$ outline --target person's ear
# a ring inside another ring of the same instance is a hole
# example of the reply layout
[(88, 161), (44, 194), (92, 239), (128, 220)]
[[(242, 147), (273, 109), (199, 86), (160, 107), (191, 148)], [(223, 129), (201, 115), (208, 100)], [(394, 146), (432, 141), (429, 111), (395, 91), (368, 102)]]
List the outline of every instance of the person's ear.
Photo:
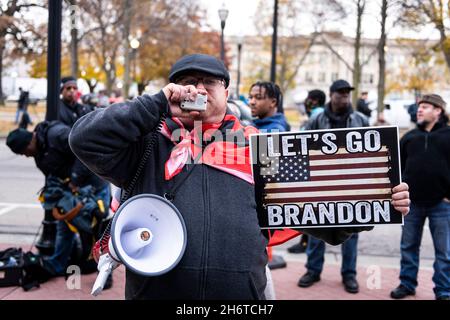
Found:
[(274, 98), (272, 98), (271, 101), (271, 108), (277, 108), (277, 100)]

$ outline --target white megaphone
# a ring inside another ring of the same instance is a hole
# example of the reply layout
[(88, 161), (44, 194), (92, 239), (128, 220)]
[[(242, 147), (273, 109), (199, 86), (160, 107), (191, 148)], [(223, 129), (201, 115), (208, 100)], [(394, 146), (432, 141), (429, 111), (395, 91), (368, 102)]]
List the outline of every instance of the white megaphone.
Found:
[(98, 266), (99, 273), (92, 289), (92, 294), (97, 295), (101, 292), (108, 276), (115, 267), (122, 263), (131, 271), (146, 276), (156, 276), (166, 273), (176, 266), (183, 256), (186, 246), (186, 229), (184, 221), (180, 213), (172, 203), (159, 196), (151, 194), (141, 194), (131, 198), (121, 205), (114, 215), (110, 231), (109, 248), (109, 254), (100, 255)]

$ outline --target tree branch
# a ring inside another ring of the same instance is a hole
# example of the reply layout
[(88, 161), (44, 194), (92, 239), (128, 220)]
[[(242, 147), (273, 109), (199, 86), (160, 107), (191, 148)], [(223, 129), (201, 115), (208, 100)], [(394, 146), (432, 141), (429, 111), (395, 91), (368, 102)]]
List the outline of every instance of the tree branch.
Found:
[(324, 35), (322, 35), (321, 38), (324, 43), (329, 50), (342, 62), (343, 62), (346, 67), (352, 72), (354, 71), (354, 70), (348, 62), (343, 58), (341, 54), (334, 49), (329, 42), (325, 39)]
[(294, 71), (291, 76), (287, 78), (287, 82), (290, 83), (296, 76), (300, 67), (302, 66), (312, 47), (315, 43), (316, 40), (319, 35), (319, 33), (314, 33), (311, 39), (308, 44), (306, 49), (304, 53), (297, 64), (294, 67)]
[(377, 50), (378, 49), (376, 45), (375, 47), (369, 54), (367, 58), (364, 62), (361, 63), (361, 68), (367, 64), (368, 64), (368, 63), (372, 57), (373, 56), (374, 56), (377, 51)]

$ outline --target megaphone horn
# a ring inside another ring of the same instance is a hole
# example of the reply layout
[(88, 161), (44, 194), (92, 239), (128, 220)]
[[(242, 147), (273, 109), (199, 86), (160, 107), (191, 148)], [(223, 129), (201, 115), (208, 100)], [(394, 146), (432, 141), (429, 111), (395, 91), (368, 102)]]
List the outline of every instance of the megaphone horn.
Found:
[(170, 271), (179, 261), (183, 256), (186, 246), (186, 229), (184, 221), (178, 209), (170, 202), (159, 196), (151, 194), (141, 194), (131, 198), (124, 203), (115, 214), (113, 220), (111, 230), (111, 244), (110, 248), (112, 256), (124, 264), (129, 269), (136, 273), (147, 276), (156, 276)]
[[(149, 194), (140, 194), (129, 199), (121, 205), (113, 217), (108, 244), (109, 254), (99, 264), (100, 273), (110, 272), (120, 262), (133, 272), (146, 276), (155, 276), (163, 274), (174, 268), (182, 258), (186, 248), (186, 227), (181, 214), (173, 204), (160, 196)], [(107, 275), (99, 275), (93, 290), (94, 295), (98, 294), (103, 288), (102, 284)]]

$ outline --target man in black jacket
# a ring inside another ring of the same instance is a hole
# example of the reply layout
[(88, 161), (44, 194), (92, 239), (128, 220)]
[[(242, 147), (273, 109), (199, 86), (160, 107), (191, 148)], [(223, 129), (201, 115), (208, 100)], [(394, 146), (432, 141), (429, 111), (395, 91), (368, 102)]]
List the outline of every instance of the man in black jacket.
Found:
[[(306, 130), (312, 130), (338, 128), (366, 127), (369, 125), (367, 117), (361, 113), (353, 110), (350, 100), (350, 92), (355, 89), (346, 81), (341, 79), (335, 81), (330, 87), (330, 102), (325, 105), (324, 111), (313, 116), (302, 128)], [(320, 281), (320, 276), (323, 269), (325, 249), (325, 243), (318, 238), (309, 237), (306, 252), (308, 258), (306, 264), (307, 272), (298, 280), (298, 286), (306, 288), (311, 286), (316, 282)], [(342, 244), (342, 261), (341, 274), (345, 290), (350, 293), (359, 293), (359, 286), (356, 277), (357, 250), (358, 236), (356, 232)]]
[(393, 299), (400, 299), (414, 294), (417, 286), (417, 275), (419, 267), (419, 252), (425, 218), (428, 218), (435, 251), (434, 273), (433, 280), (435, 286), (434, 291), (436, 298), (448, 300), (450, 296), (450, 146), (450, 129), (447, 124), (448, 118), (445, 113), (446, 102), (437, 94), (429, 94), (422, 96), (418, 102), (417, 121), (417, 128), (409, 132), (401, 139), (400, 147), (402, 174), (403, 180), (409, 184), (411, 195), (411, 211), (404, 221), (401, 242), (401, 256), (400, 285), (390, 293)]
[[(226, 133), (244, 137), (257, 129), (241, 126), (238, 119), (226, 110), (230, 76), (222, 61), (212, 56), (201, 54), (193, 54), (181, 58), (172, 67), (169, 77), (170, 83), (155, 95), (144, 95), (123, 103), (118, 103), (104, 109), (95, 110), (78, 121), (72, 129), (69, 139), (72, 150), (91, 170), (118, 186), (123, 188), (132, 179), (144, 151), (144, 138), (154, 133), (161, 124), (163, 128), (157, 132), (154, 148), (131, 195), (151, 193), (161, 196), (166, 195), (180, 211), (186, 224), (187, 234), (186, 250), (178, 265), (166, 273), (158, 276), (145, 277), (127, 268), (125, 294), (126, 299), (265, 299), (264, 291), (266, 287), (267, 240), (259, 229), (250, 160), (232, 169), (225, 164), (213, 160), (208, 155), (224, 152), (219, 140)], [(194, 101), (198, 93), (207, 95), (206, 111), (189, 111), (180, 108), (180, 103), (186, 99)], [(395, 205), (405, 214), (408, 210), (408, 194), (406, 185), (402, 185), (393, 197)], [(335, 239), (339, 241), (350, 235), (340, 230), (318, 230), (316, 234), (328, 240)], [(235, 143), (231, 138), (228, 150), (248, 150), (248, 139)], [(196, 142), (198, 135), (206, 129), (209, 133)], [(198, 156), (202, 159), (202, 163), (192, 162)], [(182, 183), (182, 187), (172, 190), (177, 183)], [(178, 136), (171, 135), (177, 129)], [(169, 116), (163, 123), (165, 113)]]
[[(95, 195), (103, 200), (104, 208), (109, 208), (110, 196), (109, 185), (103, 180), (96, 176), (83, 165), (75, 156), (71, 150), (68, 143), (68, 138), (70, 131), (69, 127), (58, 121), (44, 121), (36, 125), (36, 127), (33, 133), (21, 128), (11, 131), (8, 135), (6, 143), (14, 153), (34, 158), (37, 167), (45, 176), (47, 186), (49, 181), (54, 177), (58, 178), (62, 181), (66, 181), (70, 180), (69, 188), (75, 191), (79, 188), (90, 185), (95, 189)], [(45, 265), (52, 275), (56, 276), (61, 275), (65, 275), (74, 242), (74, 232), (71, 231), (64, 220), (60, 220), (57, 226), (55, 245), (55, 252), (51, 257), (45, 260)], [(88, 254), (92, 243), (92, 238), (88, 244), (86, 242)]]
[(87, 107), (82, 105), (77, 102), (77, 90), (78, 92), (77, 80), (73, 77), (63, 77), (61, 80), (61, 85), (60, 89), (61, 95), (61, 99), (59, 100), (58, 111), (58, 120), (70, 127), (82, 116), (91, 111)]

